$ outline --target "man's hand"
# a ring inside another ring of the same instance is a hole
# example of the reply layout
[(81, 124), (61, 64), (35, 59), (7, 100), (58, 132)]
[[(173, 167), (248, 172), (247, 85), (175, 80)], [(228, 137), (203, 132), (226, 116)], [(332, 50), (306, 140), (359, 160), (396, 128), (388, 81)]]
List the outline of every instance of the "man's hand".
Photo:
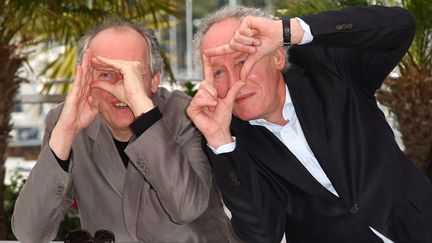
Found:
[(145, 70), (142, 63), (135, 61), (118, 60), (110, 59), (98, 56), (99, 57), (93, 58), (93, 64), (96, 68), (101, 66), (109, 69), (113, 72), (119, 73), (121, 77), (119, 81), (113, 83), (102, 80), (95, 80), (92, 86), (94, 88), (100, 88), (114, 95), (115, 97), (129, 106), (136, 117), (143, 113), (147, 112), (155, 107), (150, 97), (150, 88), (152, 80), (150, 70)]
[(77, 133), (88, 126), (95, 118), (99, 111), (95, 100), (90, 93), (90, 87), (92, 80), (92, 75), (93, 69), (90, 63), (91, 55), (90, 49), (83, 56), (83, 60), (81, 65), (77, 66), (76, 75), (71, 92), (67, 95), (61, 114), (57, 123), (52, 132), (49, 142), (49, 146), (60, 159), (65, 160), (69, 157), (69, 155), (73, 141)]
[(202, 132), (210, 146), (217, 148), (222, 145), (233, 142), (230, 130), (230, 126), (233, 107), (236, 95), (244, 84), (244, 81), (238, 81), (233, 84), (225, 97), (222, 99), (217, 97), (217, 92), (214, 86), (214, 76), (212, 67), (209, 58), (203, 54), (204, 76), (205, 80), (201, 83), (198, 91), (187, 108), (187, 113), (198, 129)]
[(246, 80), (246, 78), (253, 66), (264, 56), (272, 52), (283, 45), (282, 24), (282, 20), (273, 20), (262, 17), (247, 16), (243, 20), (231, 40), (227, 45), (205, 50), (204, 54), (210, 57), (212, 56), (223, 55), (238, 51), (248, 53), (249, 56), (243, 66), (240, 75), (241, 80)]

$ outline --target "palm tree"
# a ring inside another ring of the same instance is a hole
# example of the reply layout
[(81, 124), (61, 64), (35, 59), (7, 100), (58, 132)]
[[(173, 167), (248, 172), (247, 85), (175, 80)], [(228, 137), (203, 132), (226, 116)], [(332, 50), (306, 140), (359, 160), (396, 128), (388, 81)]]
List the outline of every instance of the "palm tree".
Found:
[(365, 6), (373, 4), (377, 4), (389, 6), (401, 6), (409, 10), (413, 15), (416, 20), (416, 35), (414, 41), (407, 54), (398, 66), (398, 77), (394, 78), (388, 77), (384, 82), (383, 88), (377, 92), (377, 98), (379, 102), (387, 107), (397, 123), (397, 128), (401, 134), (405, 147), (405, 152), (425, 173), (432, 181), (432, 43), (432, 19), (430, 16), (432, 12), (432, 6), (428, 0), (374, 1), (368, 0), (283, 0), (278, 7), (277, 14), (281, 15), (298, 16), (305, 14), (315, 13), (326, 10), (332, 10), (352, 6)]
[(432, 44), (432, 19), (429, 17), (432, 12), (432, 7), (429, 1), (425, 0), (412, 0), (408, 1), (402, 1), (402, 6), (408, 9), (414, 16), (416, 20), (416, 37), (408, 53), (399, 65), (400, 78), (388, 78), (385, 83), (388, 88), (380, 90), (377, 94), (379, 101), (388, 107), (392, 113), (397, 118), (398, 124), (398, 128), (402, 135), (405, 146), (405, 153), (416, 162), (419, 167), (423, 169), (432, 181), (432, 175), (426, 171), (431, 167), (431, 159), (428, 159), (428, 155), (432, 154)]
[(11, 113), (15, 104), (15, 98), (20, 84), (22, 80), (17, 77), (17, 71), (27, 60), (30, 53), (37, 47), (43, 46), (50, 47), (57, 45), (65, 45), (67, 50), (72, 50), (89, 25), (100, 21), (107, 16), (118, 17), (130, 20), (147, 22), (150, 27), (158, 28), (161, 23), (167, 23), (166, 17), (170, 14), (178, 16), (176, 9), (176, 2), (167, 0), (48, 0), (2, 0), (0, 4), (0, 239), (6, 239), (5, 215), (3, 206), (4, 198), (4, 164), (8, 138), (11, 127)]

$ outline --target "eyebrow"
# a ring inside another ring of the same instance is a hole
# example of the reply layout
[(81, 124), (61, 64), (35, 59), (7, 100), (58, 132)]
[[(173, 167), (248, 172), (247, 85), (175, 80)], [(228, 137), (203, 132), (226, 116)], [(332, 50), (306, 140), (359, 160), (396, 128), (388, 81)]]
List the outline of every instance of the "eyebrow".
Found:
[(234, 56), (234, 60), (236, 60), (246, 58), (248, 57), (248, 54), (243, 52), (239, 52)]
[[(248, 56), (248, 54), (243, 52), (237, 52), (233, 54), (233, 60), (236, 61), (240, 59), (247, 58)], [(214, 67), (219, 67), (223, 66), (223, 63), (225, 63), (225, 59), (219, 59), (219, 58), (215, 61), (211, 60), (211, 65)]]

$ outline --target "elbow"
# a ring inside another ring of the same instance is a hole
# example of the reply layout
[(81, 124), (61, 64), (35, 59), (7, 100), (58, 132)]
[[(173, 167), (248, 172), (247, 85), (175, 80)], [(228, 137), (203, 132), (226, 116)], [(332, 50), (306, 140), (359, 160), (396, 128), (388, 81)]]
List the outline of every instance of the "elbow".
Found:
[(195, 220), (203, 214), (205, 210), (200, 211), (192, 210), (187, 210), (189, 211), (185, 211), (170, 215), (171, 220), (176, 224), (182, 225), (187, 224)]
[(399, 15), (402, 23), (405, 27), (407, 36), (414, 37), (416, 28), (416, 22), (415, 18), (410, 11), (404, 8), (397, 7), (399, 10)]
[(203, 214), (204, 214), (208, 207), (208, 200), (205, 200), (205, 202), (201, 202), (197, 203), (199, 205), (193, 205), (194, 203), (192, 203), (188, 205), (184, 205), (180, 207), (177, 208), (174, 212), (170, 214), (170, 219), (175, 223), (181, 225), (187, 224), (195, 220)]
[(406, 24), (407, 22), (409, 32), (412, 37), (413, 39), (415, 34), (416, 28), (416, 21), (414, 16), (407, 10), (405, 10), (406, 14)]

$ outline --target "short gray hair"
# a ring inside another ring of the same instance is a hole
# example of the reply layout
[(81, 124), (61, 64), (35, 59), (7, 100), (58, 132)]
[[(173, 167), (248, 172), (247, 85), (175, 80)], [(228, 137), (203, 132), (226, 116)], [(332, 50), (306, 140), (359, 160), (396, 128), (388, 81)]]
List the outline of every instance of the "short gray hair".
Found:
[[(202, 41), (205, 35), (211, 26), (226, 19), (231, 18), (242, 20), (247, 16), (262, 17), (272, 19), (271, 15), (266, 13), (261, 9), (252, 7), (238, 6), (227, 6), (229, 5), (223, 7), (215, 12), (211, 14), (206, 16), (202, 21), (200, 27), (194, 36), (192, 44), (195, 54), (195, 59), (199, 64), (201, 60), (200, 48)], [(286, 53), (285, 58), (286, 60), (284, 70), (289, 67), (287, 51)]]
[(140, 23), (129, 22), (124, 20), (112, 19), (106, 19), (105, 21), (91, 29), (81, 38), (79, 43), (78, 50), (78, 64), (81, 64), (83, 56), (85, 52), (89, 47), (91, 41), (96, 35), (105, 30), (112, 28), (124, 28), (133, 30), (140, 34), (146, 40), (148, 48), (149, 57), (150, 69), (152, 76), (158, 72), (162, 71), (164, 63), (161, 54), (161, 49), (154, 30), (149, 28), (144, 27), (144, 25)]

